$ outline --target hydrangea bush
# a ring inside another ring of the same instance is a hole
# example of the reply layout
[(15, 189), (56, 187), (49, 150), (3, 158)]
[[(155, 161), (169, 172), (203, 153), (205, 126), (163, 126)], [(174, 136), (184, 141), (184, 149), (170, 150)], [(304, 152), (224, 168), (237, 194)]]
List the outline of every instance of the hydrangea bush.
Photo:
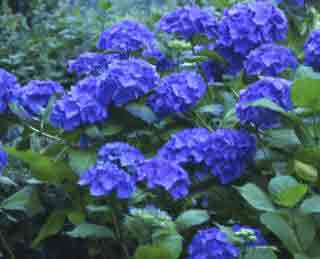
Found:
[(31, 79), (22, 87), (13, 72), (0, 69), (0, 111), (2, 118), (0, 156), (0, 211), (4, 224), (0, 231), (0, 257), (14, 258), (20, 243), (11, 243), (10, 229), (20, 224), (33, 229), (23, 240), (35, 256), (46, 253), (56, 237), (72, 249), (76, 247), (85, 258), (94, 258), (171, 259), (187, 258), (192, 259), (274, 259), (278, 258), (315, 259), (320, 257), (319, 215), (320, 211), (319, 159), (320, 129), (319, 119), (320, 87), (319, 58), (317, 38), (320, 34), (313, 26), (317, 22), (306, 25), (311, 32), (298, 47), (292, 37), (292, 12), (304, 12), (303, 1), (292, 7), (293, 1), (257, 1), (234, 3), (219, 13), (221, 6), (207, 6), (187, 5), (159, 14), (147, 25), (130, 18), (123, 19), (103, 30), (98, 38), (96, 51), (89, 49), (66, 63), (66, 71), (75, 75), (75, 83), (62, 85), (58, 81)]

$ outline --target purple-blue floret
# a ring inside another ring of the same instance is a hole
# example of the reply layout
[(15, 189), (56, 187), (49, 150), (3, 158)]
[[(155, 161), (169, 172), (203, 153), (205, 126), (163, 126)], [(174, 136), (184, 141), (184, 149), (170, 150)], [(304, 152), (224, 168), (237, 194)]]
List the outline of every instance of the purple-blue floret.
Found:
[(127, 60), (123, 60), (110, 64), (108, 71), (108, 77), (110, 88), (114, 88), (112, 98), (114, 106), (122, 106), (143, 96), (150, 92), (154, 88), (158, 86), (160, 78), (157, 72), (155, 67), (149, 63), (143, 60), (134, 58), (131, 58)]
[(154, 93), (150, 95), (147, 101), (148, 106), (160, 117), (164, 117), (174, 113), (181, 113), (185, 112), (194, 106), (204, 95), (206, 91), (206, 85), (204, 81), (200, 75), (194, 72), (183, 71), (183, 72), (170, 74), (169, 76), (162, 78), (160, 85), (154, 89)]
[(176, 200), (184, 198), (188, 194), (190, 182), (188, 174), (185, 170), (174, 162), (159, 158), (153, 158), (145, 161), (138, 167), (138, 181), (146, 181), (148, 188), (152, 189), (160, 187), (169, 192), (172, 197)]
[(135, 181), (133, 177), (123, 170), (116, 165), (105, 161), (97, 161), (97, 163), (84, 173), (80, 176), (79, 184), (83, 186), (89, 185), (91, 195), (96, 196), (105, 196), (109, 195), (114, 191), (119, 199), (127, 199), (131, 197), (135, 190)]
[(153, 33), (144, 25), (140, 23), (133, 21), (128, 20), (124, 20), (114, 25), (110, 28), (104, 31), (100, 36), (99, 40), (97, 44), (97, 48), (112, 51), (118, 52), (122, 54), (128, 55), (145, 50), (151, 48), (155, 45), (155, 37)]
[(174, 11), (164, 15), (157, 24), (158, 30), (171, 34), (173, 34), (179, 38), (186, 40), (191, 40), (197, 36), (201, 36), (205, 37), (210, 40), (214, 39), (217, 34), (217, 20), (215, 16), (208, 10), (202, 9), (195, 5), (189, 6), (182, 7)]
[(44, 81), (40, 80), (31, 80), (28, 84), (21, 88), (16, 89), (13, 94), (13, 99), (15, 103), (23, 108), (26, 113), (27, 117), (32, 117), (40, 115), (44, 111), (48, 104), (50, 100), (54, 95), (58, 96), (64, 94), (64, 88), (58, 83), (54, 81), (48, 80)]
[(12, 74), (3, 69), (0, 68), (0, 114), (3, 113), (5, 113), (8, 109), (8, 105), (11, 100), (12, 96), (14, 90), (19, 87), (19, 85), (17, 81), (17, 78)]
[(311, 66), (314, 70), (319, 71), (320, 71), (320, 30), (316, 30), (312, 32), (311, 32), (306, 41), (304, 45), (304, 63), (309, 66)]
[(77, 57), (77, 58), (69, 61), (68, 64), (68, 72), (70, 73), (74, 73), (79, 77), (83, 75), (99, 75), (106, 71), (108, 67), (108, 66), (112, 61), (120, 59), (120, 55), (118, 54), (103, 54), (92, 52), (85, 52)]
[(4, 151), (2, 146), (0, 146), (0, 176), (3, 170), (4, 170), (8, 163), (8, 156), (6, 152)]
[(289, 49), (283, 46), (276, 45), (271, 43), (267, 44), (264, 44), (253, 50), (249, 54), (244, 64), (244, 67), (247, 74), (251, 76), (275, 76), (279, 75), (289, 69), (295, 70), (298, 66), (298, 62), (293, 52)]
[(238, 248), (229, 241), (226, 233), (222, 232), (219, 228), (214, 227), (204, 230), (200, 230), (196, 233), (191, 242), (188, 248), (188, 259), (236, 259), (240, 254), (240, 249)]
[(230, 183), (238, 178), (243, 175), (248, 166), (254, 162), (256, 151), (256, 142), (255, 138), (246, 131), (242, 130), (226, 129), (220, 129), (211, 134), (209, 142), (209, 147), (205, 161), (206, 165), (211, 169), (213, 175), (218, 178), (221, 184), (226, 184)]
[(267, 108), (258, 107), (250, 106), (250, 104), (261, 99), (267, 99), (283, 108), (286, 111), (290, 111), (293, 107), (290, 96), (291, 82), (287, 80), (278, 78), (266, 77), (251, 84), (245, 89), (240, 92), (240, 96), (238, 101), (236, 105), (236, 112), (241, 124), (247, 124), (251, 123), (258, 127), (262, 129), (274, 128), (279, 126), (280, 122), (280, 117), (278, 113)]

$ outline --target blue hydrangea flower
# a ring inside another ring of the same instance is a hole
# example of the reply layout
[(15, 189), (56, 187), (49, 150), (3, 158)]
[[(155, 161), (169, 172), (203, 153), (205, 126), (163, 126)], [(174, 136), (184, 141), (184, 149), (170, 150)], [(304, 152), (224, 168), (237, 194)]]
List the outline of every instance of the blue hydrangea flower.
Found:
[(118, 199), (126, 199), (131, 197), (135, 190), (135, 179), (117, 166), (115, 164), (103, 161), (97, 161), (97, 163), (93, 166), (86, 172), (81, 175), (79, 182), (80, 186), (89, 185), (90, 189), (90, 193), (94, 196), (102, 196), (109, 195), (113, 192), (116, 192)]
[(178, 37), (186, 40), (190, 40), (196, 36), (203, 36), (209, 39), (215, 38), (217, 33), (217, 21), (215, 17), (209, 10), (201, 9), (198, 6), (194, 5), (192, 6), (186, 6), (178, 9), (170, 13), (164, 15), (160, 20), (157, 26), (159, 30), (167, 33), (174, 34)]
[[(237, 234), (238, 233), (241, 235), (238, 235), (248, 247), (267, 246), (268, 244), (264, 237), (259, 229), (248, 226), (242, 226), (238, 224), (232, 226), (232, 230)], [(241, 234), (241, 232), (251, 232), (250, 236), (249, 234), (249, 239), (252, 238), (252, 240), (248, 240), (248, 236), (244, 237)]]
[(12, 97), (12, 93), (19, 85), (17, 81), (17, 78), (12, 74), (3, 69), (0, 68), (0, 114), (6, 112), (8, 108), (8, 104)]
[(320, 30), (316, 30), (312, 32), (311, 32), (306, 41), (304, 45), (304, 48), (305, 64), (312, 67), (314, 67), (312, 68), (318, 71), (320, 70)]
[(171, 136), (169, 140), (158, 152), (158, 156), (171, 161), (175, 162), (182, 165), (187, 164), (198, 164), (203, 162), (207, 154), (209, 139), (211, 134), (208, 129), (202, 128), (193, 128), (180, 131)]
[(234, 245), (229, 241), (227, 235), (219, 229), (215, 227), (204, 230), (199, 230), (193, 238), (188, 248), (188, 259), (236, 259), (240, 254), (240, 250)]
[(113, 143), (108, 143), (101, 147), (98, 153), (98, 160), (110, 162), (116, 164), (121, 168), (123, 168), (132, 172), (132, 174), (137, 165), (144, 161), (144, 157), (142, 153), (136, 148), (126, 143), (122, 142), (111, 142)]
[(193, 107), (201, 98), (205, 94), (206, 90), (206, 85), (204, 81), (201, 76), (194, 72), (186, 72), (174, 73), (169, 75), (163, 78), (159, 86), (154, 89), (154, 93), (148, 98), (147, 103), (154, 112), (161, 117), (164, 117), (173, 113), (179, 113), (184, 112)]
[(170, 161), (164, 159), (158, 158), (154, 158), (149, 160), (145, 160), (138, 168), (138, 181), (147, 181), (147, 187), (151, 189), (155, 188), (160, 187), (164, 189), (171, 194), (171, 195), (175, 200), (183, 198), (188, 194), (188, 189), (190, 182), (187, 172), (182, 168), (178, 165)]
[(158, 74), (157, 74), (155, 66), (154, 66), (143, 60), (139, 59), (132, 58), (128, 60), (123, 60), (115, 62), (109, 65), (108, 73), (108, 77), (109, 83), (114, 89), (112, 98), (113, 102), (116, 106), (120, 106), (126, 104), (131, 101), (135, 100), (144, 95), (148, 93), (151, 89), (155, 88), (158, 84), (160, 79)]
[(97, 48), (112, 51), (117, 51), (122, 53), (128, 55), (135, 52), (142, 51), (146, 49), (151, 48), (155, 45), (155, 37), (153, 33), (144, 25), (137, 22), (128, 20), (125, 20), (114, 25), (110, 28), (104, 31), (100, 36), (97, 46)]
[(244, 64), (244, 67), (247, 74), (251, 76), (276, 76), (289, 69), (295, 70), (298, 66), (298, 62), (293, 52), (289, 49), (283, 46), (276, 45), (271, 43), (267, 44), (264, 44), (250, 52)]
[(220, 129), (211, 134), (209, 142), (209, 149), (207, 153), (208, 155), (205, 160), (206, 165), (211, 169), (213, 175), (217, 177), (222, 184), (227, 184), (235, 180), (241, 176), (247, 168), (249, 164), (253, 163), (255, 157), (256, 151), (256, 143), (255, 138), (244, 130), (224, 129)]
[(7, 165), (8, 163), (8, 156), (6, 152), (5, 152), (1, 146), (0, 147), (0, 176), (2, 172)]
[(14, 101), (23, 108), (27, 116), (31, 117), (39, 115), (47, 106), (51, 97), (56, 94), (57, 95), (62, 95), (64, 92), (64, 88), (58, 83), (54, 81), (49, 80), (45, 81), (39, 80), (32, 80), (25, 86), (21, 88), (17, 88), (13, 95)]
[(98, 75), (106, 71), (108, 67), (109, 64), (114, 60), (116, 60), (120, 58), (119, 54), (103, 54), (91, 52), (85, 52), (77, 57), (77, 58), (68, 62), (68, 72), (70, 73), (74, 73), (79, 77), (83, 75)]
[(230, 73), (237, 73), (242, 67), (242, 63), (249, 52), (264, 43), (269, 43), (283, 40), (287, 37), (288, 27), (288, 22), (284, 13), (278, 8), (274, 6), (268, 1), (259, 2), (239, 3), (228, 9), (226, 9), (219, 24), (219, 36), (216, 43), (216, 50), (231, 64)]
[(247, 106), (251, 103), (260, 99), (265, 98), (273, 102), (281, 107), (285, 110), (288, 111), (292, 109), (292, 104), (290, 96), (291, 82), (287, 80), (283, 79), (268, 77), (266, 77), (256, 82), (251, 84), (245, 89), (240, 92), (240, 96), (238, 101), (236, 107), (237, 116), (242, 124), (252, 123), (258, 127), (264, 129), (278, 127), (280, 122), (280, 118), (277, 113), (269, 109), (266, 108)]

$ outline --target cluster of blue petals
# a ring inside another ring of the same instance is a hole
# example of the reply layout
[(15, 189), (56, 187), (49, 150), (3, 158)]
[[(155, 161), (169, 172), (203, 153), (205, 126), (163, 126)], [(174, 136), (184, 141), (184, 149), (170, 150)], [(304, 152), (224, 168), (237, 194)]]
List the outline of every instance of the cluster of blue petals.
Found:
[(100, 36), (99, 40), (97, 44), (97, 48), (112, 51), (118, 52), (122, 54), (128, 55), (132, 53), (139, 52), (154, 47), (155, 43), (155, 37), (153, 33), (144, 25), (140, 23), (133, 21), (128, 20), (124, 20), (114, 25), (110, 28), (104, 31)]
[(54, 81), (48, 80), (44, 81), (40, 80), (33, 80), (23, 87), (17, 89), (13, 93), (13, 101), (18, 105), (22, 107), (26, 113), (25, 116), (31, 117), (38, 116), (47, 106), (51, 97), (55, 95), (62, 95), (64, 92), (64, 88), (58, 83)]
[(180, 113), (185, 112), (196, 104), (206, 92), (206, 85), (204, 81), (200, 75), (194, 72), (189, 72), (185, 71), (178, 73), (173, 73), (166, 77), (162, 78), (160, 85), (154, 89), (154, 93), (148, 98), (147, 103), (154, 112), (160, 117), (164, 117), (171, 114), (176, 113)]
[(199, 230), (193, 238), (188, 248), (188, 259), (236, 259), (240, 254), (240, 249), (230, 242), (227, 237), (226, 233), (215, 227), (204, 230)]
[(0, 146), (0, 176), (2, 172), (7, 165), (8, 163), (8, 157), (7, 153), (3, 150), (2, 146)]
[(156, 157), (145, 161), (137, 168), (138, 181), (146, 181), (147, 187), (151, 189), (158, 188), (162, 188), (168, 192), (175, 200), (183, 198), (188, 194), (190, 182), (188, 174), (184, 169), (177, 164), (171, 161)]
[(213, 14), (209, 10), (201, 9), (198, 6), (194, 5), (192, 6), (188, 6), (182, 7), (174, 11), (163, 16), (160, 20), (157, 26), (159, 30), (176, 36), (185, 40), (192, 40), (193, 37), (198, 36), (202, 36), (208, 39), (214, 39), (217, 35), (217, 20)]
[(289, 49), (283, 46), (276, 45), (271, 43), (267, 43), (269, 44), (264, 44), (250, 52), (244, 64), (244, 68), (247, 74), (251, 76), (276, 76), (289, 69), (295, 70), (298, 66), (298, 62), (293, 52)]
[(109, 195), (113, 192), (116, 192), (118, 199), (129, 199), (136, 189), (137, 173), (137, 167), (144, 161), (144, 157), (142, 153), (134, 147), (122, 142), (111, 142), (113, 143), (108, 143), (101, 147), (98, 153), (96, 164), (92, 166), (89, 170), (81, 175), (79, 182), (80, 185), (89, 185), (91, 194), (97, 196)]
[(288, 21), (283, 11), (273, 5), (268, 0), (259, 2), (239, 3), (230, 8), (225, 10), (222, 18), (219, 24), (218, 38), (216, 44), (216, 50), (230, 63), (230, 73), (236, 73), (242, 68), (242, 64), (249, 52), (262, 44), (285, 40), (286, 39), (288, 30)]
[(256, 151), (256, 141), (254, 137), (247, 132), (243, 130), (225, 129), (219, 129), (212, 134), (210, 138), (208, 147), (207, 156), (205, 160), (206, 165), (211, 169), (213, 175), (218, 178), (221, 184), (227, 184), (239, 178), (245, 171), (248, 166), (254, 162)]
[(0, 68), (0, 113), (5, 113), (8, 109), (8, 105), (11, 100), (12, 96), (14, 90), (19, 87), (19, 85), (17, 81), (17, 78), (12, 74), (3, 69)]
[(103, 54), (92, 52), (85, 52), (77, 57), (77, 58), (68, 62), (68, 72), (70, 73), (74, 73), (79, 77), (83, 75), (99, 75), (106, 71), (110, 63), (115, 60), (120, 59), (120, 55), (116, 53), (112, 54)]
[(263, 129), (278, 127), (280, 123), (280, 119), (279, 115), (275, 112), (267, 108), (258, 107), (250, 106), (250, 104), (260, 99), (267, 99), (272, 102), (278, 105), (287, 111), (291, 110), (293, 108), (290, 95), (291, 83), (290, 81), (284, 79), (268, 77), (264, 77), (258, 81), (251, 84), (245, 89), (240, 92), (240, 96), (238, 101), (236, 105), (236, 112), (241, 124), (247, 124), (251, 123), (260, 128)]
[(320, 30), (316, 30), (312, 32), (311, 32), (306, 41), (304, 45), (304, 52), (305, 64), (309, 66), (310, 66), (317, 71), (319, 71), (320, 69)]

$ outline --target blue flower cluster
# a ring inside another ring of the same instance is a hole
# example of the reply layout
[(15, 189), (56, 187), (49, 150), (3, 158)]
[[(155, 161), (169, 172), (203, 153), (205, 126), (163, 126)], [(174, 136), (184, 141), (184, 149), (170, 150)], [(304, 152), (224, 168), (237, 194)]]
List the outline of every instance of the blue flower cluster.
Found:
[(222, 184), (227, 184), (235, 180), (241, 176), (244, 172), (248, 165), (254, 162), (256, 151), (256, 142), (255, 138), (244, 130), (224, 129), (219, 129), (212, 134), (209, 140), (209, 148), (207, 152), (207, 157), (205, 161), (206, 165), (211, 169), (213, 175), (217, 177)]
[(114, 191), (116, 191), (118, 199), (128, 199), (134, 192), (136, 187), (137, 175), (137, 168), (144, 160), (144, 156), (140, 151), (126, 143), (120, 142), (111, 142), (113, 143), (108, 143), (101, 147), (98, 153), (97, 162), (86, 172), (81, 175), (79, 182), (80, 185), (89, 185), (91, 194), (97, 196), (101, 196), (108, 195)]
[(137, 172), (139, 181), (147, 181), (147, 188), (153, 189), (159, 187), (161, 187), (170, 193), (173, 199), (179, 199), (183, 198), (188, 194), (188, 190), (190, 183), (188, 174), (185, 170), (175, 163), (171, 161), (155, 157), (151, 159), (145, 161), (138, 167)]
[(0, 147), (0, 176), (2, 172), (7, 165), (8, 163), (8, 156), (6, 152), (5, 152), (1, 146)]
[(186, 71), (178, 73), (173, 73), (166, 77), (162, 78), (160, 85), (154, 89), (154, 93), (148, 98), (147, 103), (154, 112), (160, 117), (164, 117), (173, 113), (178, 113), (185, 112), (197, 103), (206, 92), (206, 85), (204, 81), (201, 76), (194, 72), (189, 72)]
[(97, 48), (112, 51), (119, 52), (122, 54), (129, 55), (133, 53), (145, 50), (154, 47), (155, 43), (155, 37), (153, 33), (144, 25), (137, 22), (128, 20), (125, 20), (114, 25), (110, 28), (104, 31), (100, 36), (99, 40), (97, 44)]
[(15, 89), (19, 87), (19, 85), (17, 81), (17, 78), (12, 74), (3, 69), (0, 68), (0, 114), (3, 113), (5, 113), (8, 109), (8, 104), (10, 101), (12, 97), (12, 94)]
[(208, 10), (200, 9), (198, 6), (195, 5), (191, 6), (185, 6), (163, 16), (160, 20), (157, 26), (159, 30), (168, 33), (176, 35), (176, 36), (185, 40), (192, 40), (193, 37), (198, 36), (203, 36), (210, 40), (214, 39), (217, 35), (217, 20), (213, 14)]
[(71, 73), (75, 73), (79, 77), (83, 75), (97, 75), (101, 74), (107, 70), (109, 64), (114, 60), (120, 59), (120, 55), (115, 53), (116, 54), (103, 54), (91, 52), (85, 52), (75, 59), (68, 62), (68, 72)]
[(66, 94), (54, 104), (50, 117), (51, 124), (55, 127), (64, 129), (66, 131), (70, 131), (83, 125), (98, 123), (104, 121), (108, 115), (106, 108), (106, 106), (111, 99), (111, 95), (112, 91), (108, 92), (108, 79), (104, 74), (96, 78), (92, 76), (82, 80), (72, 88), (70, 92)]
[(189, 253), (188, 259), (236, 259), (240, 254), (240, 249), (238, 248), (229, 241), (227, 235), (219, 229), (215, 227), (204, 230), (199, 230), (193, 238), (188, 248), (188, 255)]
[(289, 69), (295, 70), (298, 66), (298, 62), (293, 52), (289, 49), (283, 46), (276, 45), (271, 43), (267, 43), (269, 44), (264, 44), (253, 50), (249, 54), (244, 64), (244, 67), (247, 74), (251, 76), (276, 76)]
[(249, 52), (264, 43), (269, 43), (283, 40), (286, 38), (288, 30), (288, 22), (285, 14), (271, 3), (267, 1), (258, 2), (240, 3), (235, 5), (229, 9), (225, 10), (222, 18), (219, 24), (218, 38), (216, 44), (216, 50), (230, 63), (230, 73), (237, 73), (242, 67), (242, 63)]
[(158, 151), (158, 156), (168, 160), (173, 161), (177, 163), (182, 165), (189, 164), (198, 164), (202, 163), (205, 159), (207, 155), (208, 145), (208, 141), (211, 135), (211, 134), (207, 129), (203, 128), (192, 128), (180, 131), (173, 135), (171, 137), (167, 143)]
[[(233, 225), (232, 228), (233, 232), (241, 234), (239, 236), (245, 244), (245, 245), (249, 247), (266, 246), (268, 245), (267, 241), (266, 241), (261, 232), (259, 229), (248, 226), (243, 226), (236, 224), (237, 225)], [(245, 237), (240, 233), (243, 232), (251, 232), (251, 234)]]
[(314, 67), (312, 68), (318, 71), (320, 70), (320, 30), (316, 30), (312, 32), (311, 32), (306, 41), (304, 45), (304, 48), (305, 64), (312, 67)]
[(111, 63), (107, 72), (108, 76), (109, 83), (114, 89), (112, 96), (112, 98), (114, 105), (119, 106), (126, 104), (131, 101), (135, 100), (142, 96), (146, 94), (152, 89), (156, 87), (159, 83), (160, 78), (156, 71), (156, 67), (143, 60), (134, 58), (129, 58), (131, 59), (118, 61)]
[(64, 92), (64, 88), (58, 83), (54, 81), (49, 80), (45, 81), (39, 80), (32, 80), (25, 86), (21, 88), (17, 88), (13, 93), (13, 101), (23, 108), (26, 113), (26, 116), (31, 117), (38, 116), (47, 106), (51, 97), (55, 95), (62, 95)]
[(287, 80), (283, 79), (268, 77), (266, 77), (256, 82), (251, 84), (245, 89), (240, 92), (240, 96), (238, 101), (236, 105), (236, 109), (237, 115), (239, 119), (242, 124), (252, 123), (258, 127), (262, 129), (273, 128), (279, 126), (280, 120), (279, 115), (275, 112), (269, 109), (260, 107), (253, 107), (249, 104), (260, 99), (265, 98), (273, 102), (281, 107), (285, 110), (288, 111), (293, 108), (290, 96), (291, 82)]

